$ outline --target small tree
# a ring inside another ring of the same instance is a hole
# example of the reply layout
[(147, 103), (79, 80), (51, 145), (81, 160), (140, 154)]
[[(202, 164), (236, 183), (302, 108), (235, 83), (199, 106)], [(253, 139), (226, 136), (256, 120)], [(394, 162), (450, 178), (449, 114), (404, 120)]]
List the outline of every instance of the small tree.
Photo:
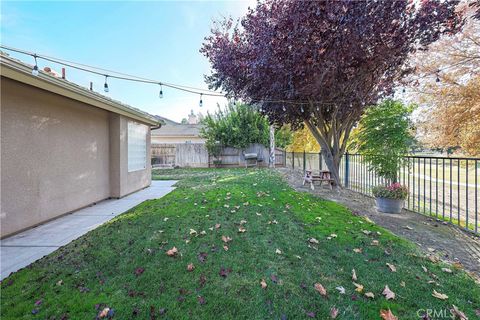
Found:
[[(214, 156), (218, 156), (222, 147), (232, 147), (240, 149), (244, 149), (253, 143), (259, 143), (265, 146), (269, 146), (269, 123), (266, 117), (261, 114), (253, 108), (245, 104), (229, 104), (223, 110), (220, 108), (213, 114), (208, 113), (206, 117), (202, 120), (204, 126), (201, 130), (201, 136), (206, 139), (206, 146), (209, 153)], [(275, 135), (276, 145), (280, 147), (285, 147), (291, 140), (291, 133), (289, 128), (282, 128), (276, 131)]]
[(415, 106), (407, 106), (398, 101), (388, 99), (379, 104), (367, 108), (352, 136), (352, 142), (351, 146), (364, 156), (369, 166), (369, 170), (374, 170), (381, 176), (393, 182), (397, 182), (399, 168), (402, 164), (404, 157), (409, 151), (414, 142), (414, 138), (412, 132), (413, 124), (410, 118)]

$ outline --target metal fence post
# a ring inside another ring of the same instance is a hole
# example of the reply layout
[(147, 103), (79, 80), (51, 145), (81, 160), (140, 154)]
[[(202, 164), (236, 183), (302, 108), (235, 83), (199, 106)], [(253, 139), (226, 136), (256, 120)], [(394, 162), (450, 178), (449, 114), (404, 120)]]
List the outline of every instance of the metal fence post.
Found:
[(349, 186), (349, 155), (348, 151), (345, 155), (345, 171), (344, 184), (347, 189)]
[(322, 166), (323, 168), (322, 161), (322, 155), (320, 151), (319, 154), (319, 170), (323, 170)]
[(293, 152), (292, 150), (292, 169), (294, 169), (295, 154), (294, 150)]
[(305, 174), (306, 166), (306, 153), (304, 149), (303, 156), (303, 171)]

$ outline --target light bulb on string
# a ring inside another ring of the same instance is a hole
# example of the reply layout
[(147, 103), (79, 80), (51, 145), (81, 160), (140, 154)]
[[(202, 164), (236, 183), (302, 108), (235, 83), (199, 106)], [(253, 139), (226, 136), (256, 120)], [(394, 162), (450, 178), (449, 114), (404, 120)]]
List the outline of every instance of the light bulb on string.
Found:
[(437, 73), (436, 82), (439, 83), (441, 81)]
[(301, 106), (301, 107), (301, 111), (303, 114), (304, 110), (303, 106)]
[(203, 94), (201, 92), (200, 97), (199, 106), (202, 107), (203, 107), (203, 102), (202, 98)]
[(160, 84), (159, 98), (163, 98), (163, 95), (162, 84)]
[(37, 57), (38, 56), (34, 55), (35, 64), (32, 69), (32, 75), (34, 76), (38, 76), (39, 74), (39, 72), (37, 62)]
[(104, 91), (107, 92), (109, 92), (109, 89), (107, 81), (108, 75), (105, 75), (105, 76)]
[(282, 108), (285, 113), (286, 109), (284, 105)]

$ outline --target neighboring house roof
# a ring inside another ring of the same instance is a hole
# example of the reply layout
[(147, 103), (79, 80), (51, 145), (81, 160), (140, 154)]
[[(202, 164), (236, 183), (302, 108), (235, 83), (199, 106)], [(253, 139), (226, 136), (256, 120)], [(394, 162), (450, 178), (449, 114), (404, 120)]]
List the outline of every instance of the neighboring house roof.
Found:
[(152, 130), (151, 135), (161, 137), (199, 137), (201, 128), (204, 126), (200, 124), (184, 124), (178, 123), (174, 121), (160, 116), (156, 116), (159, 120), (163, 122), (162, 126), (161, 128)]
[(39, 70), (38, 76), (31, 75), (32, 66), (11, 57), (0, 51), (0, 56), (1, 76), (33, 86), (75, 100), (115, 113), (120, 114), (139, 121), (154, 126), (162, 125), (156, 117), (134, 107), (122, 103), (118, 101), (61, 78), (53, 76), (46, 72)]

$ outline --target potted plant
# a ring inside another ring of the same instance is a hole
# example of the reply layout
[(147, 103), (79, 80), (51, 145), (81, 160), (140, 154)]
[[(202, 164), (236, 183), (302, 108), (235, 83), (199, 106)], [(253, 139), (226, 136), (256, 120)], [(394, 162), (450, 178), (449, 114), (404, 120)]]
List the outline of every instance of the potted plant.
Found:
[(414, 107), (405, 105), (399, 101), (388, 99), (379, 104), (368, 107), (366, 110), (353, 134), (351, 146), (355, 147), (356, 151), (363, 155), (369, 169), (382, 178), (387, 181), (386, 185), (377, 186), (372, 188), (372, 192), (376, 199), (377, 209), (382, 212), (393, 213), (400, 213), (403, 206), (404, 201), (408, 196), (408, 191), (407, 187), (401, 185), (398, 181), (398, 174), (403, 166), (405, 160), (404, 156), (407, 155), (414, 141), (412, 132), (413, 126), (410, 117)]
[(400, 213), (403, 207), (405, 199), (408, 197), (408, 187), (404, 186), (399, 183), (395, 183), (385, 186), (376, 186), (372, 188), (372, 192), (375, 198), (376, 204), (378, 211), (386, 213)]

